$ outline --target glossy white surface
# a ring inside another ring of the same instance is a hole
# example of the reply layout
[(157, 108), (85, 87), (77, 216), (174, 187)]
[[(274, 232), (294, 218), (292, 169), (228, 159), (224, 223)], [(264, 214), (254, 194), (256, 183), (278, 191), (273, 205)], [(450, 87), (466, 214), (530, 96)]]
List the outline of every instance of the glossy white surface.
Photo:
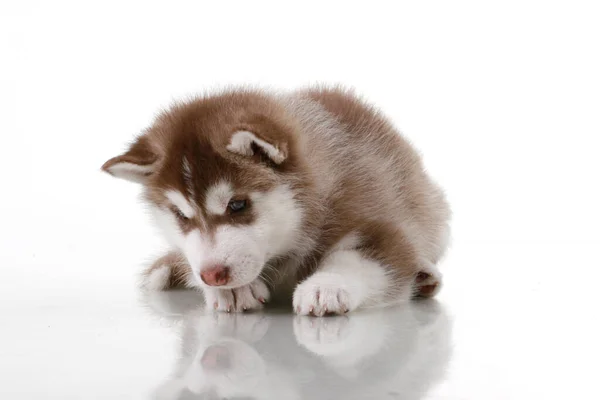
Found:
[[(359, 399), (476, 399), (593, 398), (597, 391), (591, 362), (598, 356), (598, 325), (594, 317), (595, 293), (585, 290), (585, 278), (580, 285), (564, 282), (572, 279), (557, 271), (563, 265), (583, 265), (590, 257), (583, 246), (565, 245), (550, 256), (542, 256), (547, 246), (503, 245), (506, 251), (491, 260), (485, 255), (495, 252), (495, 247), (478, 244), (457, 247), (448, 261), (456, 270), (447, 272), (447, 284), (438, 301), (416, 302), (406, 307), (358, 312), (344, 317), (326, 318), (294, 317), (286, 310), (273, 310), (263, 313), (237, 315), (205, 313), (200, 295), (190, 292), (147, 294), (137, 291), (126, 278), (119, 283), (100, 279), (89, 283), (73, 274), (59, 280), (48, 275), (48, 285), (34, 288), (16, 282), (13, 293), (3, 291), (0, 371), (5, 378), (0, 388), (5, 398), (94, 399), (113, 398), (126, 399), (231, 398), (314, 399), (340, 398)], [(110, 250), (99, 254), (95, 262), (72, 265), (73, 269), (102, 268), (102, 262), (110, 263)], [(483, 268), (486, 280), (473, 280)], [(35, 267), (34, 257), (21, 265)], [(119, 265), (126, 272), (128, 265)]]
[[(594, 2), (455, 2), (366, 5), (303, 2), (294, 8), (286, 3), (172, 2), (132, 2), (13, 2), (0, 5), (0, 111), (0, 255), (0, 399), (146, 399), (223, 398), (320, 399), (599, 399), (597, 360), (600, 356), (598, 310), (600, 198), (599, 190), (600, 31), (598, 5)], [(316, 80), (352, 84), (385, 111), (424, 154), (427, 166), (448, 192), (455, 213), (452, 248), (442, 266), (446, 284), (437, 300), (386, 310), (365, 311), (339, 318), (295, 318), (287, 309), (237, 316), (204, 314), (200, 297), (190, 292), (149, 295), (136, 287), (138, 272), (164, 249), (136, 199), (138, 187), (100, 174), (99, 167), (148, 123), (158, 108), (186, 94), (229, 83), (244, 82), (290, 87)]]

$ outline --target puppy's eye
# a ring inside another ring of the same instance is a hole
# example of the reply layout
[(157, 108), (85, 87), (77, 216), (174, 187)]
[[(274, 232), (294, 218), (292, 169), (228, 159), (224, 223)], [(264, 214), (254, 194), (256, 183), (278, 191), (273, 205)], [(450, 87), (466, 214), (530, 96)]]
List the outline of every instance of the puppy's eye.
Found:
[(245, 200), (232, 200), (228, 203), (228, 207), (229, 211), (235, 213), (235, 212), (239, 212), (247, 208), (247, 201)]
[(189, 219), (188, 217), (183, 214), (179, 208), (173, 206), (172, 211), (174, 213), (178, 220), (183, 221), (188, 221)]

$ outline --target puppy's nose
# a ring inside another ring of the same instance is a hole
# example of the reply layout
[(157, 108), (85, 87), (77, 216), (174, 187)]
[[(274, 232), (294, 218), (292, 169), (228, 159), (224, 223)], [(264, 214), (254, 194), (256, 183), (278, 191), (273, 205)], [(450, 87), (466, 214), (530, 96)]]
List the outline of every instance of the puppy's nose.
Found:
[(229, 267), (222, 265), (215, 265), (201, 270), (200, 275), (203, 282), (210, 286), (221, 286), (225, 285), (229, 282), (230, 278), (230, 271)]

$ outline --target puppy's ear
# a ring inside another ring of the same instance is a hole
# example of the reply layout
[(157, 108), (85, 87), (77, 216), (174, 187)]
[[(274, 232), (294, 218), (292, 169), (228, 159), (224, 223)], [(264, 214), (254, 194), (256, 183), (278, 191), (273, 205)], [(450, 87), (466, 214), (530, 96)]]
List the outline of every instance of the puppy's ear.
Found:
[(158, 157), (153, 151), (149, 143), (148, 137), (145, 134), (137, 138), (130, 146), (128, 150), (124, 154), (111, 158), (103, 164), (102, 170), (116, 177), (138, 183), (145, 183), (148, 177), (155, 172), (156, 164)]
[(274, 164), (281, 164), (287, 157), (287, 145), (284, 143), (276, 143), (258, 135), (253, 132), (245, 130), (241, 130), (235, 132), (231, 137), (229, 144), (227, 146), (227, 150), (234, 153), (247, 156), (254, 156), (256, 152), (260, 152), (270, 159)]

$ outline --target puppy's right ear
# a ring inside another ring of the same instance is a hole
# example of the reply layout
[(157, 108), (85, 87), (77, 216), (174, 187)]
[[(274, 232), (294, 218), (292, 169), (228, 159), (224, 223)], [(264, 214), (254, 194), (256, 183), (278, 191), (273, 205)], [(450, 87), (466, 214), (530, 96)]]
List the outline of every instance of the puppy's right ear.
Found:
[(147, 136), (143, 135), (135, 140), (130, 146), (129, 150), (123, 154), (112, 158), (104, 163), (102, 170), (116, 177), (138, 183), (145, 183), (148, 177), (155, 172), (158, 157), (152, 149)]

